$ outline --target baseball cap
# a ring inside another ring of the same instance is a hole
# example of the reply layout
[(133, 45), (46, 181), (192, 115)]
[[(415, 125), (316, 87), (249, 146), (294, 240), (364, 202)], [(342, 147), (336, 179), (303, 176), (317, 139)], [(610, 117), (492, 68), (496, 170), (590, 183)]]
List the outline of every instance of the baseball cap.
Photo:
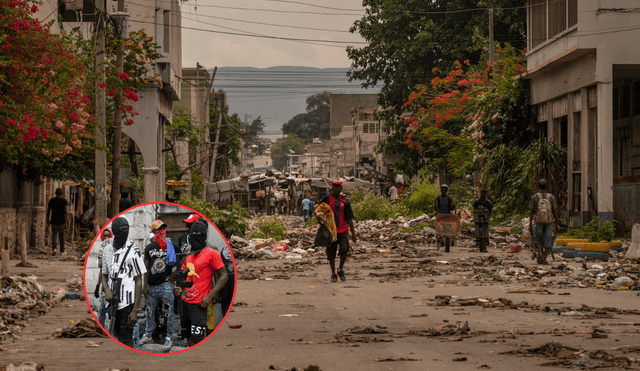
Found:
[(164, 223), (160, 220), (156, 220), (151, 224), (150, 229), (153, 231), (159, 229), (168, 227), (166, 226), (168, 225)]
[(192, 223), (200, 219), (200, 216), (197, 214), (191, 214), (188, 218), (183, 220), (184, 223)]
[(442, 184), (441, 187), (442, 188), (448, 188), (450, 187), (446, 184)]
[(343, 184), (343, 182), (342, 181), (338, 179), (335, 179), (332, 181), (332, 185), (338, 185), (342, 186)]

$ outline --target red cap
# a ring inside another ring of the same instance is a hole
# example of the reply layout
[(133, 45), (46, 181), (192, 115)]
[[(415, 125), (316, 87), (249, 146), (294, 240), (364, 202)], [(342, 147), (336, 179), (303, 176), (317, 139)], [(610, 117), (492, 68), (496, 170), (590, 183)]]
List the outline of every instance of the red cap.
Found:
[(338, 185), (342, 186), (343, 184), (343, 182), (342, 181), (338, 179), (334, 179), (332, 183), (332, 185)]
[(200, 216), (197, 214), (192, 214), (186, 219), (182, 221), (185, 223), (192, 223), (200, 219)]

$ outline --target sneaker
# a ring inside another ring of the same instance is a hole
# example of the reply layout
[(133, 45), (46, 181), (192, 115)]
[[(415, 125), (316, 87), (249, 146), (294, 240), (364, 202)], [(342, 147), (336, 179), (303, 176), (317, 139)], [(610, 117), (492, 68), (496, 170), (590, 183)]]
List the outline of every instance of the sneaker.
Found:
[(165, 340), (163, 347), (163, 349), (165, 352), (169, 352), (171, 350), (173, 343), (171, 338), (170, 337), (166, 337)]
[(331, 277), (331, 282), (337, 282), (337, 276), (336, 274), (332, 274)]
[(153, 342), (152, 338), (146, 336), (146, 335), (144, 336), (139, 341), (139, 345), (141, 346), (148, 343), (152, 343)]
[(60, 255), (62, 256), (66, 256), (67, 254), (67, 253), (65, 250), (63, 253), (62, 251)]
[(338, 273), (341, 281), (346, 281), (346, 277), (343, 270), (340, 270)]

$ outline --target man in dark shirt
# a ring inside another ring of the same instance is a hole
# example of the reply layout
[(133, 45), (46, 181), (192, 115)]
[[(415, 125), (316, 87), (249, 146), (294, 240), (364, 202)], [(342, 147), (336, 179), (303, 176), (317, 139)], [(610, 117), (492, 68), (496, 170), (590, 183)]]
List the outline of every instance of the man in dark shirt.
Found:
[(456, 204), (453, 200), (452, 197), (447, 194), (449, 187), (445, 184), (441, 184), (441, 195), (436, 197), (435, 204), (435, 208), (436, 214), (443, 214), (447, 215), (452, 213), (456, 208)]
[(152, 342), (152, 331), (155, 320), (156, 309), (160, 305), (163, 316), (167, 318), (166, 331), (163, 348), (164, 351), (169, 351), (172, 346), (172, 339), (174, 319), (174, 297), (173, 286), (170, 281), (171, 275), (171, 269), (168, 265), (167, 258), (167, 251), (166, 224), (159, 220), (152, 223), (151, 228), (155, 236), (153, 242), (146, 246), (144, 253), (144, 263), (146, 268), (144, 289), (142, 294), (148, 294), (148, 298), (146, 308), (146, 324), (144, 337), (140, 341), (140, 345)]
[(128, 198), (130, 194), (126, 193), (122, 193), (121, 195), (121, 199), (119, 203), (119, 212), (122, 212), (132, 207), (133, 205), (132, 201)]
[[(472, 205), (473, 209), (476, 210), (482, 208), (487, 209), (486, 220), (489, 223), (491, 215), (493, 206), (491, 201), (487, 197), (487, 193), (486, 189), (480, 189), (480, 198), (475, 200)], [(480, 224), (475, 223), (475, 231), (477, 237), (480, 233)], [(486, 245), (483, 249), (481, 246), (481, 252), (486, 252)], [(478, 243), (477, 239), (475, 243)]]
[(339, 247), (340, 263), (338, 273), (341, 281), (346, 281), (346, 277), (343, 270), (349, 250), (349, 243), (348, 239), (349, 233), (349, 229), (351, 230), (353, 242), (356, 243), (357, 239), (356, 232), (353, 221), (354, 217), (352, 209), (349, 201), (341, 196), (342, 187), (342, 181), (337, 179), (332, 182), (332, 194), (324, 197), (321, 202), (329, 205), (332, 209), (336, 226), (337, 237), (336, 241), (332, 243), (328, 246), (326, 251), (332, 273), (331, 278), (331, 282), (337, 282), (337, 277), (335, 267), (335, 259), (338, 252), (338, 245)]
[(64, 241), (66, 218), (66, 214), (68, 202), (63, 196), (63, 191), (61, 188), (57, 188), (55, 192), (56, 196), (48, 201), (47, 222), (51, 225), (52, 235), (52, 255), (56, 256), (57, 240), (58, 237), (60, 244), (60, 251), (61, 255), (65, 255), (64, 246)]

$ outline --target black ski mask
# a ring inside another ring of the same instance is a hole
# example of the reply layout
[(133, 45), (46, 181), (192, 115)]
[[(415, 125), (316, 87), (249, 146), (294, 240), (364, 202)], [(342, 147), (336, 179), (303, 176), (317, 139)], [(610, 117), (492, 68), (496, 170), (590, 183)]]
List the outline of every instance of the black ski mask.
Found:
[(194, 252), (204, 249), (206, 247), (207, 233), (208, 227), (206, 223), (201, 220), (194, 222), (190, 229), (189, 240), (191, 247), (191, 251)]
[(112, 229), (114, 238), (113, 239), (113, 244), (115, 251), (125, 246), (128, 237), (129, 231), (129, 224), (127, 219), (123, 217), (117, 217), (112, 223)]

